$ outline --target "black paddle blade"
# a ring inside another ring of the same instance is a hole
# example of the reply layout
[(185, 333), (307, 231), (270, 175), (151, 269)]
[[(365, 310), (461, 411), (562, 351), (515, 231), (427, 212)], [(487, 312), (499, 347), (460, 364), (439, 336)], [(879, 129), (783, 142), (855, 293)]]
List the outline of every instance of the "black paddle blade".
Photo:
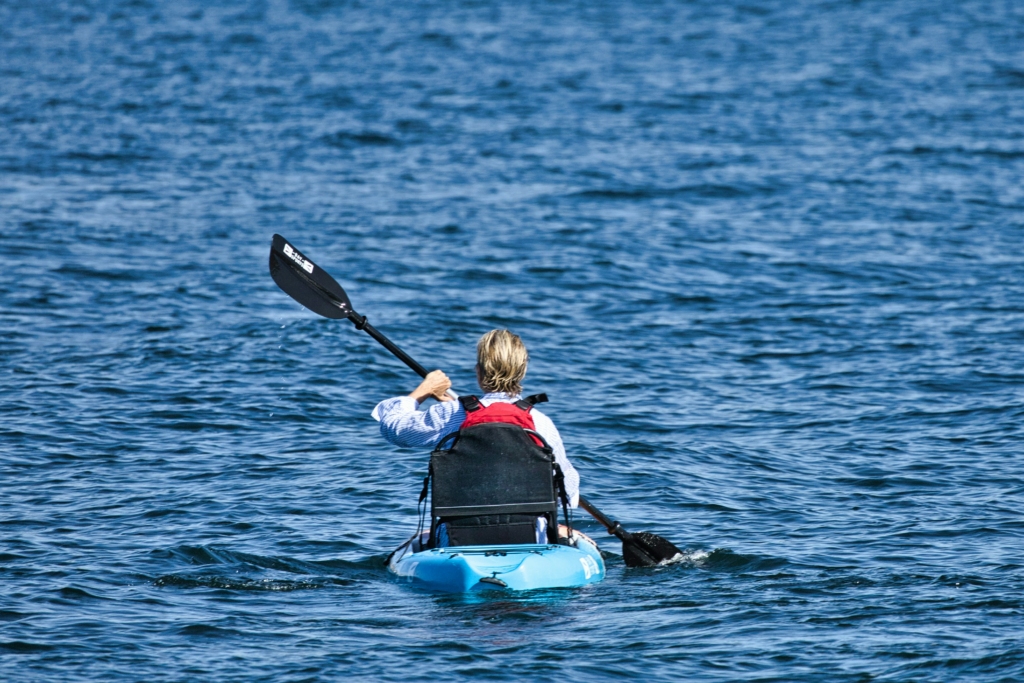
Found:
[(656, 566), (670, 561), (682, 555), (682, 551), (665, 538), (648, 532), (631, 533), (629, 541), (623, 541), (623, 559), (628, 567), (647, 567)]
[(310, 310), (324, 317), (336, 319), (348, 318), (352, 312), (351, 302), (343, 289), (330, 275), (307, 258), (280, 235), (274, 234), (269, 259), (270, 274), (280, 288), (295, 300)]
[(672, 560), (682, 555), (682, 551), (666, 539), (648, 532), (629, 533), (616, 521), (610, 518), (600, 511), (583, 495), (579, 495), (579, 505), (603, 525), (612, 534), (621, 540), (623, 545), (623, 557), (627, 566), (634, 567), (645, 567), (656, 566)]

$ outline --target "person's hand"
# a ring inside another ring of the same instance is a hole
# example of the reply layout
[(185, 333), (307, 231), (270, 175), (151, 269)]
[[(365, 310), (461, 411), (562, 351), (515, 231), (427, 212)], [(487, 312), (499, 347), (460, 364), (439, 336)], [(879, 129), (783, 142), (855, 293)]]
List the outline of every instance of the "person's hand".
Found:
[(432, 397), (439, 401), (448, 401), (453, 400), (451, 396), (446, 393), (451, 386), (451, 382), (445, 373), (440, 370), (435, 370), (427, 374), (427, 375), (413, 392), (408, 394), (418, 402), (422, 402), (428, 398)]

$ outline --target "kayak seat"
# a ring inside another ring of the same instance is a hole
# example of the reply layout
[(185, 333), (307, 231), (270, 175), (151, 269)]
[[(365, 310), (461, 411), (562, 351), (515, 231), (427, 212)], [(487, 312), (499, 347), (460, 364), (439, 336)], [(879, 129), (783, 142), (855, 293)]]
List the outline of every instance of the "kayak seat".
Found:
[(439, 527), (444, 523), (448, 546), (530, 544), (537, 543), (536, 526), (538, 517), (546, 517), (547, 543), (557, 543), (557, 514), (558, 504), (556, 481), (560, 481), (560, 470), (555, 462), (551, 449), (536, 432), (509, 423), (489, 422), (469, 427), (444, 437), (431, 454), (430, 468), (431, 518), (431, 545), (436, 546), (439, 536)]

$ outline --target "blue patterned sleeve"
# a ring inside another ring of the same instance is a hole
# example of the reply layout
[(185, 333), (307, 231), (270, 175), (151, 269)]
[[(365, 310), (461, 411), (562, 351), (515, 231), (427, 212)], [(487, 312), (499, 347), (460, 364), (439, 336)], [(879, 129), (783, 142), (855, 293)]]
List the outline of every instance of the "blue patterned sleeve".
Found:
[(438, 402), (425, 411), (418, 410), (418, 402), (409, 396), (390, 398), (377, 405), (373, 412), (373, 416), (380, 421), (380, 429), (382, 436), (392, 444), (404, 447), (424, 447), (433, 446), (445, 435), (458, 430), (465, 416), (462, 406), (456, 401)]

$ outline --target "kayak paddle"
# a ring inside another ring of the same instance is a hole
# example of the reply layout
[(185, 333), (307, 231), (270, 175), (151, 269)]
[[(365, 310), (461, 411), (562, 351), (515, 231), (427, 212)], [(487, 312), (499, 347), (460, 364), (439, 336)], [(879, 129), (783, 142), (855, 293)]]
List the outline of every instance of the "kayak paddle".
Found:
[(429, 372), (376, 329), (354, 310), (346, 293), (333, 277), (308, 259), (281, 236), (275, 233), (272, 240), (269, 262), (270, 274), (279, 288), (308, 309), (324, 317), (335, 319), (350, 319), (358, 330), (363, 330), (419, 375), (424, 378)]
[(580, 495), (579, 504), (608, 530), (610, 534), (614, 535), (622, 541), (623, 549), (623, 558), (628, 567), (642, 567), (655, 566), (668, 562), (682, 555), (682, 551), (669, 541), (662, 537), (649, 532), (641, 532), (631, 533), (625, 530), (618, 521), (610, 519), (590, 503), (587, 499)]
[[(366, 317), (356, 313), (346, 293), (333, 277), (306, 257), (280, 235), (274, 234), (272, 241), (269, 262), (270, 274), (280, 289), (306, 308), (326, 318), (350, 320), (358, 330), (363, 330), (423, 378), (428, 374), (427, 370), (366, 321)], [(666, 539), (648, 532), (628, 533), (619, 523), (607, 517), (582, 496), (579, 496), (580, 505), (622, 542), (624, 562), (631, 567), (657, 566), (682, 554), (678, 548)]]

